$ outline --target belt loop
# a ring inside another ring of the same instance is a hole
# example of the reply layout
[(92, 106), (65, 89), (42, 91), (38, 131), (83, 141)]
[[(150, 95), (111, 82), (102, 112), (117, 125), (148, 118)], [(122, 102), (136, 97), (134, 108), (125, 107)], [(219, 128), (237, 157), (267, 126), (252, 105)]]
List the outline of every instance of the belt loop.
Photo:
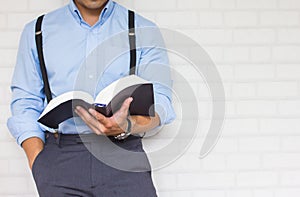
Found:
[(46, 142), (49, 137), (49, 132), (47, 130), (45, 133), (45, 136)]
[(61, 147), (60, 144), (61, 133), (57, 132), (58, 133), (54, 133), (54, 136), (56, 140), (56, 144), (60, 147)]

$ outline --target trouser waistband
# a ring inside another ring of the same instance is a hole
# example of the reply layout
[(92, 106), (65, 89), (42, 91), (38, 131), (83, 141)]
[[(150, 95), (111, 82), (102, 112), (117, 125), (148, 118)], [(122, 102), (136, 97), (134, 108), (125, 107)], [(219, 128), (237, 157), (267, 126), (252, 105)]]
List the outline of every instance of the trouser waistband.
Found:
[(94, 133), (88, 134), (68, 134), (56, 133), (46, 132), (45, 135), (45, 137), (47, 141), (47, 143), (55, 143), (59, 145), (61, 144), (64, 145), (81, 144), (85, 143), (94, 142), (100, 141), (100, 138), (109, 138), (112, 142), (117, 143), (121, 143), (127, 141), (139, 139), (141, 139), (141, 137), (131, 135), (127, 138), (123, 140), (118, 140), (116, 139), (112, 136), (104, 136), (93, 134)]

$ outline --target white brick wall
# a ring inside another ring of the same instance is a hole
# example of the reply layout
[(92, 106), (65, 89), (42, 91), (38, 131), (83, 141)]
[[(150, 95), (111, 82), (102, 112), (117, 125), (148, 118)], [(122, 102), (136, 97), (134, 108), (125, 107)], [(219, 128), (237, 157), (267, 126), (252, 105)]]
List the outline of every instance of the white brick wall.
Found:
[[(167, 167), (154, 172), (153, 176), (160, 195), (164, 197), (196, 197), (200, 196), (217, 197), (300, 197), (300, 100), (300, 0), (154, 0), (138, 0), (134, 1), (124, 0), (117, 0), (122, 4), (131, 8), (154, 21), (161, 26), (181, 31), (195, 40), (207, 51), (217, 65), (226, 87), (227, 105), (227, 115), (222, 135), (215, 149), (205, 159), (198, 159), (202, 140), (197, 138), (183, 156)], [(38, 15), (66, 4), (68, 0), (43, 1), (35, 0), (29, 0), (7, 1), (1, 0), (0, 13), (0, 164), (0, 196), (37, 196), (31, 175), (23, 152), (16, 144), (9, 134), (5, 124), (9, 114), (9, 102), (10, 98), (9, 85), (15, 60), (20, 33), (25, 23)], [(201, 121), (201, 128), (207, 128), (211, 108), (206, 106), (200, 111)], [(208, 105), (208, 98), (203, 85), (196, 84), (195, 88), (203, 106)], [(177, 68), (183, 68), (183, 62)]]

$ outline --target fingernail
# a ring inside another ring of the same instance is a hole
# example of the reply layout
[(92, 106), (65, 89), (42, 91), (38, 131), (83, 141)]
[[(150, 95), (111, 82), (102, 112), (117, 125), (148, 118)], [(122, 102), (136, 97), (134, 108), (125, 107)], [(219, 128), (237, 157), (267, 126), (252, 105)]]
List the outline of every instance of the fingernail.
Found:
[(75, 111), (80, 112), (81, 108), (80, 106), (76, 106)]

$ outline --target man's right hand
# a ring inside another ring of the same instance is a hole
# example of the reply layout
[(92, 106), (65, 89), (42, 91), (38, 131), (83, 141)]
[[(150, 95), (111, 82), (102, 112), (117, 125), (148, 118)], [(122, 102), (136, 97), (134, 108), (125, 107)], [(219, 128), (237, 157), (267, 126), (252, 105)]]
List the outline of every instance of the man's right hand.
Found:
[(42, 151), (44, 147), (44, 143), (43, 142), (40, 138), (34, 137), (33, 137), (25, 140), (22, 144), (22, 146), (26, 154), (29, 164), (30, 169), (32, 169), (32, 166), (38, 154)]

